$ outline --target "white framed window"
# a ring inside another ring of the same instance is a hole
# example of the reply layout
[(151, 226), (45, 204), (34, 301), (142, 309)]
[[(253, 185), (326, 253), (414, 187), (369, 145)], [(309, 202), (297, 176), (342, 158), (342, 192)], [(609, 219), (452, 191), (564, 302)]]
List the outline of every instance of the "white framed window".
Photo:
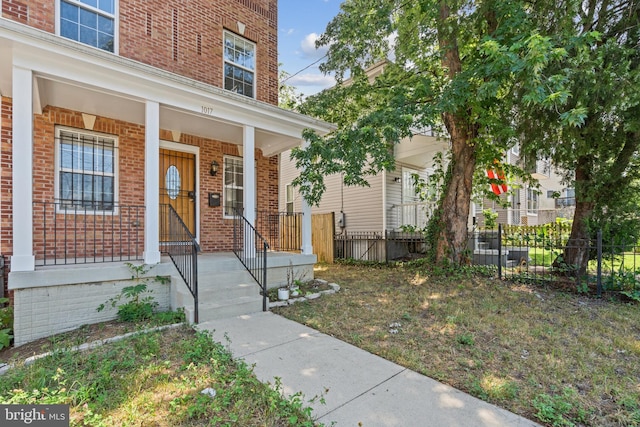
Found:
[(520, 143), (516, 143), (512, 148), (511, 150), (514, 155), (519, 156), (520, 154)]
[(418, 171), (411, 169), (403, 167), (402, 170), (402, 200), (403, 204), (412, 203), (420, 202), (420, 198), (416, 193), (415, 179), (414, 181), (413, 175), (419, 175)]
[(223, 199), (224, 203), (223, 208), (225, 218), (232, 218), (234, 215), (234, 209), (238, 209), (241, 213), (243, 209), (244, 183), (243, 162), (243, 158), (228, 156), (223, 157)]
[(59, 209), (67, 211), (72, 210), (86, 212), (113, 211), (116, 209), (117, 197), (117, 138), (111, 135), (96, 133), (61, 127), (56, 127), (56, 200), (59, 204)]
[(56, 0), (56, 12), (57, 16), (56, 23), (57, 34), (63, 37), (110, 52), (117, 53), (117, 32), (118, 24), (117, 14), (118, 0)]
[(255, 99), (255, 85), (256, 53), (256, 44), (228, 31), (224, 31), (224, 46), (223, 50), (224, 64), (224, 88)]
[(287, 184), (286, 186), (285, 197), (285, 201), (286, 213), (290, 214), (294, 213), (294, 188), (292, 184)]
[(538, 202), (539, 194), (537, 190), (533, 188), (527, 188), (527, 214), (532, 215), (538, 215)]

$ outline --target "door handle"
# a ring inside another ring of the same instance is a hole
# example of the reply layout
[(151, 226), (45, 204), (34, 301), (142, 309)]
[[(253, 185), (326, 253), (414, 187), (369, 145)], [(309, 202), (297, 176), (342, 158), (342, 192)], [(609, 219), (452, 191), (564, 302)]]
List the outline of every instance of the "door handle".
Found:
[(188, 191), (188, 197), (193, 201), (195, 201), (196, 195), (195, 196), (195, 191)]

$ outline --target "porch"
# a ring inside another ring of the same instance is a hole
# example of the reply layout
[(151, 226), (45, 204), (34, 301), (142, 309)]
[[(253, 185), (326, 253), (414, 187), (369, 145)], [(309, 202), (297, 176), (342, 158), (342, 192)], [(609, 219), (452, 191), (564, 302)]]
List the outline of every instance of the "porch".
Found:
[[(115, 318), (116, 310), (96, 311), (97, 306), (119, 293), (123, 287), (131, 285), (132, 271), (121, 261), (111, 262), (69, 265), (47, 265), (28, 272), (12, 272), (8, 288), (13, 291), (15, 310), (14, 325), (15, 345), (21, 345), (40, 338), (75, 329), (86, 324), (108, 321)], [(202, 253), (196, 257), (200, 322), (258, 312), (263, 310), (263, 297), (259, 286), (233, 252)], [(181, 274), (168, 256), (162, 256), (161, 261), (151, 267), (141, 279), (150, 279), (149, 288), (160, 309), (173, 309), (184, 308), (188, 321), (194, 322), (194, 300)], [(303, 278), (312, 278), (316, 256), (281, 252), (267, 252), (267, 288), (286, 285), (288, 277)], [(157, 276), (170, 278), (167, 284), (152, 281)]]

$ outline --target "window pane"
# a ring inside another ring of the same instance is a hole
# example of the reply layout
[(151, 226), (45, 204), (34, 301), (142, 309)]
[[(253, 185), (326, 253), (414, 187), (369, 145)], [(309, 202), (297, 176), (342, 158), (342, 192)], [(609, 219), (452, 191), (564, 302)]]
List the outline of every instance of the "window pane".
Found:
[(98, 25), (97, 27), (99, 31), (109, 35), (113, 35), (114, 33), (114, 28), (113, 19), (102, 17), (104, 16), (98, 16)]
[(98, 8), (101, 10), (110, 14), (114, 14), (115, 10), (114, 9), (114, 1), (112, 0), (99, 0), (99, 3)]
[(98, 47), (103, 50), (111, 52), (115, 51), (114, 50), (114, 37), (111, 35), (102, 33), (98, 33), (98, 42), (97, 47)]
[(97, 14), (83, 9), (80, 9), (80, 24), (87, 27), (95, 29), (97, 28)]
[(80, 0), (81, 3), (97, 8), (98, 2), (98, 0)]
[(80, 26), (80, 37), (79, 41), (86, 44), (93, 46), (97, 46), (97, 32), (93, 29), (88, 28), (86, 27)]
[(63, 37), (78, 41), (79, 39), (79, 31), (78, 24), (63, 19), (61, 22), (60, 35)]
[(61, 2), (60, 14), (62, 19), (78, 23), (78, 7), (65, 2)]

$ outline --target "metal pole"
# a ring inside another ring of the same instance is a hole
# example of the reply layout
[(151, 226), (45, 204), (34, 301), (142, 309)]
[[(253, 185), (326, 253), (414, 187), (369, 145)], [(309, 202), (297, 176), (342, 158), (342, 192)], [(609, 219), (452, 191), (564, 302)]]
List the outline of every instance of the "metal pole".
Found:
[(502, 228), (502, 224), (498, 224), (498, 275), (499, 279), (502, 279)]
[(267, 241), (263, 242), (263, 283), (262, 287), (263, 289), (263, 311), (267, 311), (267, 250), (268, 246)]
[(597, 231), (597, 294), (600, 298), (602, 294), (602, 237), (602, 230)]

